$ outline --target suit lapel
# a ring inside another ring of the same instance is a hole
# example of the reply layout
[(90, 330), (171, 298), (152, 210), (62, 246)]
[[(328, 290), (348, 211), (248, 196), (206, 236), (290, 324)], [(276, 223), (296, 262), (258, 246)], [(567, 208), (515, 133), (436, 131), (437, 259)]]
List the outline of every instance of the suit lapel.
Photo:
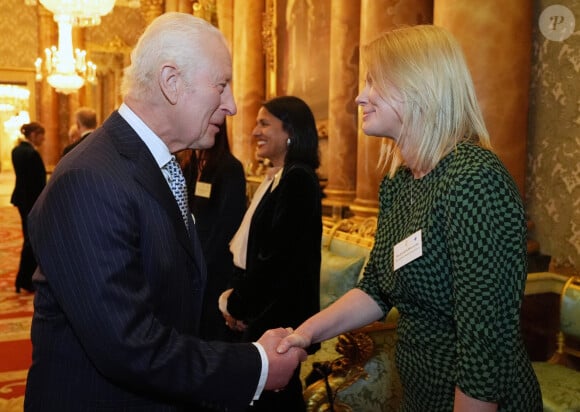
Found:
[(194, 249), (191, 238), (181, 216), (181, 212), (165, 179), (155, 160), (145, 144), (123, 118), (115, 111), (103, 126), (109, 130), (121, 155), (129, 159), (134, 165), (133, 174), (135, 179), (142, 188), (153, 196), (166, 211), (170, 217), (176, 231), (178, 240), (187, 251), (195, 263), (200, 273), (202, 272), (202, 266), (199, 261), (200, 257)]

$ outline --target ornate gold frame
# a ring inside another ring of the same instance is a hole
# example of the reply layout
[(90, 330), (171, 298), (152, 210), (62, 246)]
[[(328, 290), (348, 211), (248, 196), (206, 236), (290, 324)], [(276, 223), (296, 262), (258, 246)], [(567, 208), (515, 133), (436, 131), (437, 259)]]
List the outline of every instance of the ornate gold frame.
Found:
[[(30, 92), (28, 104), (28, 112), (31, 120), (35, 120), (39, 117), (36, 111), (36, 92), (35, 71), (33, 68), (29, 69), (15, 68), (0, 68), (0, 84), (7, 84), (21, 86), (27, 88)], [(0, 170), (10, 169), (9, 151), (11, 151), (12, 147), (4, 147), (5, 141), (0, 141)], [(2, 132), (0, 136), (4, 136)], [(7, 166), (3, 164), (7, 162)]]
[(0, 68), (0, 84), (14, 84), (24, 86), (30, 90), (29, 105), (29, 111), (32, 119), (37, 117), (36, 106), (36, 93), (35, 70), (32, 68), (28, 69), (18, 68)]

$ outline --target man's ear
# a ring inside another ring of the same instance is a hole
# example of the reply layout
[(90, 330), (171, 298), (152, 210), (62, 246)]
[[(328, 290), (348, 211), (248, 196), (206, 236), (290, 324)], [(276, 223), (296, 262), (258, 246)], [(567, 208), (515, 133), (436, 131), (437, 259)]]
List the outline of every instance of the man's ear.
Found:
[(178, 69), (174, 65), (166, 64), (162, 66), (159, 77), (159, 83), (160, 89), (163, 94), (170, 104), (174, 105), (177, 103), (178, 95), (179, 73)]

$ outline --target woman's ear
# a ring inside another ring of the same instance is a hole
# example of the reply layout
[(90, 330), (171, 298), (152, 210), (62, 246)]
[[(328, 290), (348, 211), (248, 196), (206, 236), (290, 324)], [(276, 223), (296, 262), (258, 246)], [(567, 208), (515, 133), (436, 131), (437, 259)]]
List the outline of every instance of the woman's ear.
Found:
[(170, 64), (166, 64), (162, 66), (159, 77), (159, 83), (160, 89), (163, 94), (169, 103), (173, 105), (177, 104), (178, 97), (179, 77), (179, 73), (178, 69), (174, 66)]

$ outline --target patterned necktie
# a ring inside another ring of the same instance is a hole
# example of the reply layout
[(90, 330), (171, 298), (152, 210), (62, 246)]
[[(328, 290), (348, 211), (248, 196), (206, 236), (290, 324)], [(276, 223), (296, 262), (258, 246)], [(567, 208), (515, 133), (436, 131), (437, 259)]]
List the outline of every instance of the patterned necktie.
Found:
[(188, 216), (189, 212), (188, 203), (188, 196), (186, 182), (180, 167), (174, 156), (164, 167), (169, 173), (169, 185), (180, 209), (186, 228), (188, 228)]

